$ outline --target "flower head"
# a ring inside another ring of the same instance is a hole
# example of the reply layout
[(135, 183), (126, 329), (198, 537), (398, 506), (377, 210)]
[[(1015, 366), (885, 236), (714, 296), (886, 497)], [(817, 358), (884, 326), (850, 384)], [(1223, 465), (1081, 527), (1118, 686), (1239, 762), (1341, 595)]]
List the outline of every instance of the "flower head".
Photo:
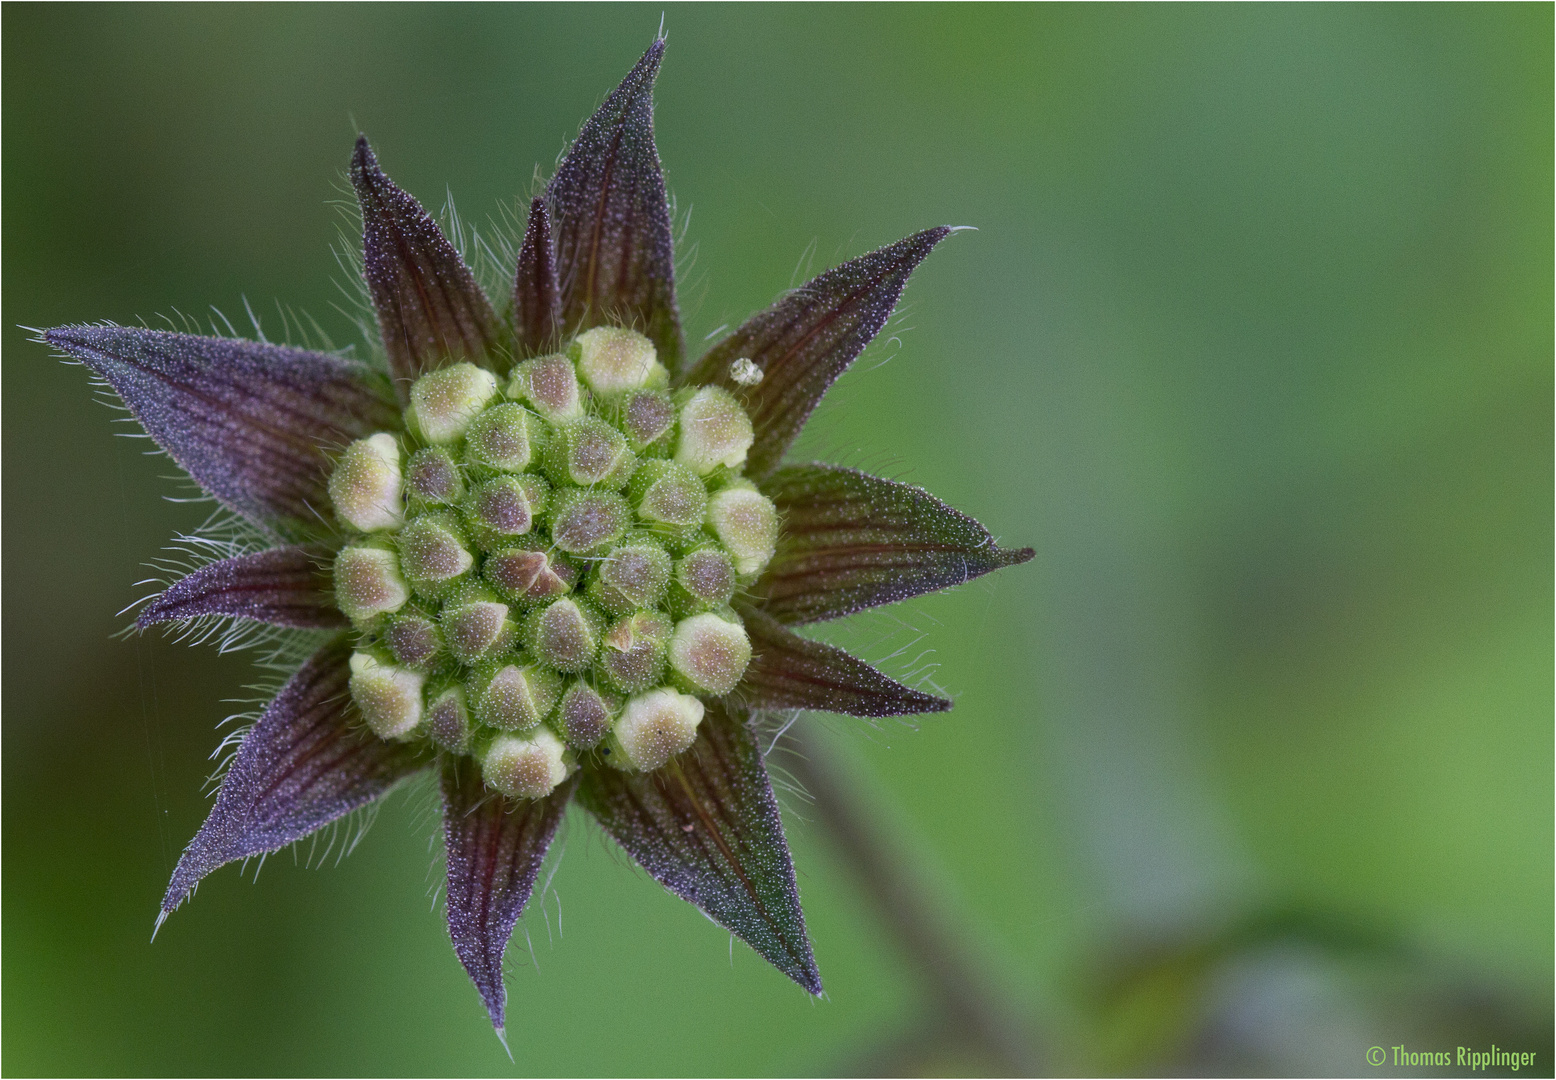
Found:
[(887, 321), (912, 270), (951, 229), (932, 228), (832, 269), (750, 319), (696, 360), (687, 357), (676, 302), (670, 215), (652, 129), (652, 88), (665, 47), (657, 40), (583, 128), (544, 193), (531, 202), (509, 297), (490, 299), (433, 219), (383, 172), (365, 138), (359, 139), (348, 170), (362, 214), (364, 275), (381, 336), (381, 365), (259, 342), (101, 325), (57, 327), (43, 339), (105, 380), (159, 445), (215, 499), (264, 533), (268, 547), (207, 564), (175, 582), (139, 614), (139, 627), (218, 616), (319, 634), (323, 639), (244, 735), (207, 820), (181, 857), (162, 902), (159, 923), (216, 867), (293, 843), (428, 769), (441, 780), (449, 934), (500, 1033), (504, 1024), (503, 952), (567, 804), (576, 798), (635, 860), (813, 994), (821, 991), (773, 789), (750, 720), (759, 710), (812, 709), (875, 717), (947, 710), (951, 702), (903, 685), (837, 648), (796, 635), (793, 628), (960, 583), (1033, 554), (998, 548), (984, 528), (917, 488), (828, 464), (781, 464), (816, 402)]

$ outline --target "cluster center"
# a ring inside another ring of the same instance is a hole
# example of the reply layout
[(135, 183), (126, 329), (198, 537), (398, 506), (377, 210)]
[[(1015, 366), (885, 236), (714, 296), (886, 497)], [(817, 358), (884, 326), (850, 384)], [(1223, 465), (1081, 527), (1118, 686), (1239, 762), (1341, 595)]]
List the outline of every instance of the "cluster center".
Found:
[(754, 438), (751, 421), (735, 397), (719, 387), (668, 389), (668, 376), (650, 340), (630, 330), (602, 326), (577, 335), (564, 352), (522, 361), (504, 377), (465, 361), (423, 375), (411, 388), (401, 433), (380, 432), (348, 446), (337, 461), (328, 489), (339, 519), (354, 532), (334, 561), (335, 599), (358, 633), (349, 691), (369, 728), (384, 740), (429, 740), (443, 751), (474, 757), (488, 786), (516, 798), (542, 798), (565, 779), (586, 753), (628, 770), (656, 770), (693, 743), (706, 698), (733, 691), (751, 659), (750, 641), (731, 600), (766, 566), (775, 549), (778, 523), (775, 508), (740, 472)]

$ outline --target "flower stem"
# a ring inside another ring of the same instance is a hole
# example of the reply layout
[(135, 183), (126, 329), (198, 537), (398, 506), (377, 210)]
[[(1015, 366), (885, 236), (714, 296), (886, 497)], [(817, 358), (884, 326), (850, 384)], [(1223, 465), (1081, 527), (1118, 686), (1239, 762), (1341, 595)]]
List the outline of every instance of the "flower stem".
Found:
[(785, 765), (812, 798), (811, 813), (880, 916), (883, 924), (930, 999), (923, 1003), (930, 1023), (916, 1023), (908, 1035), (857, 1063), (866, 1075), (908, 1073), (949, 1052), (975, 1052), (990, 1075), (1032, 1076), (1040, 1074), (1042, 1057), (1025, 1025), (949, 929), (947, 920), (928, 900), (919, 880), (901, 861), (853, 791), (853, 787), (812, 733), (808, 719), (793, 727), (785, 741), (792, 753)]

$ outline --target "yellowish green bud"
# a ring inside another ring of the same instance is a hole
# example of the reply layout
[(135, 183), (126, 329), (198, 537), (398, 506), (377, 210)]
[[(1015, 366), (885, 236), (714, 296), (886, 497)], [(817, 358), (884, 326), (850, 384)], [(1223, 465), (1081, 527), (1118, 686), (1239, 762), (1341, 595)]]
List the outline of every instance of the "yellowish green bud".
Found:
[(622, 433), (604, 421), (590, 416), (564, 423), (557, 429), (548, 449), (545, 461), (546, 473), (557, 483), (618, 489), (626, 484), (638, 463)]
[(611, 707), (601, 694), (584, 682), (574, 680), (564, 693), (558, 707), (556, 722), (569, 745), (582, 749), (589, 749), (599, 744), (609, 732), (612, 715)]
[(535, 727), (554, 708), (561, 693), (561, 676), (548, 668), (511, 661), (489, 665), (475, 673), (467, 687), (467, 698), (473, 700), (476, 719), (487, 726), (509, 731), (522, 731)]
[(579, 374), (585, 384), (597, 395), (608, 396), (642, 388), (656, 388), (665, 386), (669, 375), (658, 361), (655, 346), (647, 337), (633, 331), (614, 327), (597, 327), (577, 336), (571, 350), (577, 362)]
[(333, 569), (337, 607), (354, 622), (361, 622), (379, 615), (399, 610), (409, 599), (409, 590), (402, 574), (398, 558), (393, 550), (373, 545), (356, 545), (343, 548), (337, 555)]
[(426, 711), (428, 734), (436, 745), (455, 753), (467, 753), (471, 745), (472, 726), (462, 686), (454, 685), (430, 696)]
[(559, 353), (524, 361), (515, 367), (507, 388), (507, 396), (524, 401), (549, 421), (562, 421), (578, 418), (584, 414), (576, 371), (572, 361)]
[(474, 563), (473, 555), (466, 549), (464, 537), (455, 519), (447, 513), (429, 513), (416, 518), (398, 534), (401, 563), (406, 577), (418, 593), (430, 597), (441, 595), (448, 586), (470, 570)]
[(405, 740), (413, 737), (422, 719), (424, 674), (410, 669), (382, 663), (370, 653), (355, 652), (350, 659), (349, 693), (370, 729), (379, 737), (389, 740)]
[(696, 741), (696, 731), (706, 710), (700, 700), (668, 688), (661, 688), (629, 698), (613, 731), (613, 740), (621, 752), (619, 761), (613, 754), (611, 763), (647, 772), (660, 768), (676, 755), (688, 749)]
[(677, 602), (692, 610), (705, 610), (726, 606), (734, 594), (737, 584), (737, 573), (732, 555), (720, 548), (710, 546), (693, 550), (676, 562), (674, 573)]
[(671, 561), (669, 554), (656, 542), (644, 539), (634, 539), (615, 547), (599, 565), (598, 572), (590, 587), (590, 596), (613, 614), (627, 614), (639, 608), (657, 607), (664, 596), (670, 579)]
[(669, 664), (676, 675), (695, 692), (721, 695), (733, 690), (745, 672), (752, 654), (751, 644), (743, 626), (712, 613), (702, 613), (683, 620), (677, 624), (669, 645)]
[(512, 798), (537, 799), (546, 796), (565, 780), (569, 772), (565, 758), (566, 746), (552, 732), (543, 728), (525, 736), (501, 735), (493, 739), (482, 758), (482, 776), (488, 786)]
[(396, 528), (403, 522), (402, 485), (399, 445), (395, 437), (387, 433), (380, 433), (351, 443), (342, 455), (329, 480), (328, 493), (340, 519), (364, 533)]
[(513, 602), (522, 604), (544, 601), (567, 593), (576, 579), (577, 570), (568, 563), (545, 552), (514, 548), (498, 552), (488, 557), (483, 567), (483, 577), (502, 595)]
[(552, 538), (557, 547), (568, 554), (579, 555), (593, 553), (607, 547), (623, 536), (631, 520), (631, 511), (622, 496), (610, 492), (573, 488), (564, 492), (556, 499), (551, 520)]
[(465, 361), (425, 374), (412, 385), (406, 417), (413, 431), (431, 444), (448, 444), (458, 440), (497, 392), (496, 376), (489, 371)]
[(531, 531), (536, 516), (543, 510), (549, 497), (549, 490), (544, 480), (532, 474), (500, 476), (484, 482), (472, 490), (463, 503), (464, 519), (474, 537), (485, 547), (490, 548), (508, 539), (524, 535)]
[(470, 424), (466, 434), (468, 457), (474, 463), (510, 472), (522, 472), (537, 455), (545, 439), (544, 422), (521, 405), (509, 403), (486, 409)]
[(736, 569), (743, 577), (761, 570), (774, 555), (778, 532), (778, 516), (774, 504), (750, 486), (732, 485), (716, 493), (709, 501), (708, 522), (723, 545), (734, 556)]
[(436, 623), (420, 611), (406, 611), (395, 616), (389, 620), (383, 632), (385, 641), (397, 662), (404, 665), (426, 669), (431, 666), (438, 657), (442, 648), (442, 637)]
[(744, 463), (748, 451), (754, 441), (754, 430), (749, 418), (737, 400), (727, 391), (718, 387), (703, 387), (680, 410), (675, 460), (688, 466), (700, 475), (706, 476), (722, 466), (735, 468)]
[(514, 628), (508, 617), (509, 610), (507, 605), (487, 599), (471, 599), (446, 603), (439, 620), (445, 642), (456, 659), (465, 664), (473, 664), (492, 652), (505, 648), (512, 640)]
[(600, 660), (601, 674), (611, 686), (625, 693), (636, 693), (652, 689), (661, 683), (665, 667), (668, 643), (672, 629), (669, 619), (657, 612), (641, 611), (617, 621), (606, 634)]
[(640, 519), (650, 522), (683, 527), (700, 527), (704, 520), (708, 503), (707, 489), (699, 476), (684, 464), (660, 460), (653, 460), (644, 463), (632, 480), (629, 493)]
[(590, 666), (599, 648), (599, 619), (571, 599), (562, 599), (532, 613), (525, 622), (524, 641), (529, 650), (551, 667), (563, 672), (581, 672)]
[(460, 469), (447, 450), (439, 447), (423, 448), (412, 456), (406, 467), (406, 485), (413, 499), (421, 503), (450, 505), (457, 502), (465, 491)]
[(629, 393), (620, 406), (620, 421), (629, 444), (636, 451), (641, 451), (660, 440), (673, 429), (677, 416), (677, 410), (669, 394), (661, 390), (642, 390)]

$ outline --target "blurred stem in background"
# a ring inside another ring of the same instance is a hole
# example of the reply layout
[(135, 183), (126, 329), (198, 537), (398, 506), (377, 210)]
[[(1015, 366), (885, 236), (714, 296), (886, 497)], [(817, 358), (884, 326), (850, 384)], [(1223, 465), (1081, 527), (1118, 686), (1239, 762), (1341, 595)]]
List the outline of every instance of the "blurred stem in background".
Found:
[(1073, 988), (1079, 1024), (1065, 1031), (1034, 1016), (986, 965), (909, 855), (910, 840), (891, 836), (883, 814), (811, 717), (790, 727), (775, 751), (805, 797), (805, 811), (868, 902), (880, 928), (916, 982), (916, 1010), (906, 1026), (853, 1053), (837, 1072), (841, 1075), (878, 1076), (989, 1075), (1217, 1075), (1279, 1073), (1281, 1062), (1320, 1064), (1317, 1074), (1343, 1075), (1355, 1047), (1343, 1036), (1382, 1030), (1407, 1031), (1426, 1043), (1446, 1035), (1479, 1048), (1518, 1046), (1544, 1064), (1525, 1074), (1549, 1076), (1556, 1046), (1546, 1017), (1494, 984), (1413, 942), (1394, 928), (1307, 904), (1266, 900), (1222, 904), (1219, 918), (1156, 924), (1106, 940), (1076, 963), (1085, 969)]
[(951, 1056), (960, 1059), (973, 1058), (988, 1075), (1031, 1076), (1048, 1072), (1030, 1024), (1014, 1009), (951, 929), (949, 916), (936, 908), (918, 876), (901, 857), (899, 845), (889, 840), (839, 765), (816, 741), (809, 718), (793, 727), (787, 738), (785, 766), (812, 799), (808, 809), (880, 918), (882, 926), (920, 982), (923, 1001), (910, 1031), (876, 1046), (852, 1063), (857, 1074), (886, 1076), (923, 1073), (927, 1062)]

